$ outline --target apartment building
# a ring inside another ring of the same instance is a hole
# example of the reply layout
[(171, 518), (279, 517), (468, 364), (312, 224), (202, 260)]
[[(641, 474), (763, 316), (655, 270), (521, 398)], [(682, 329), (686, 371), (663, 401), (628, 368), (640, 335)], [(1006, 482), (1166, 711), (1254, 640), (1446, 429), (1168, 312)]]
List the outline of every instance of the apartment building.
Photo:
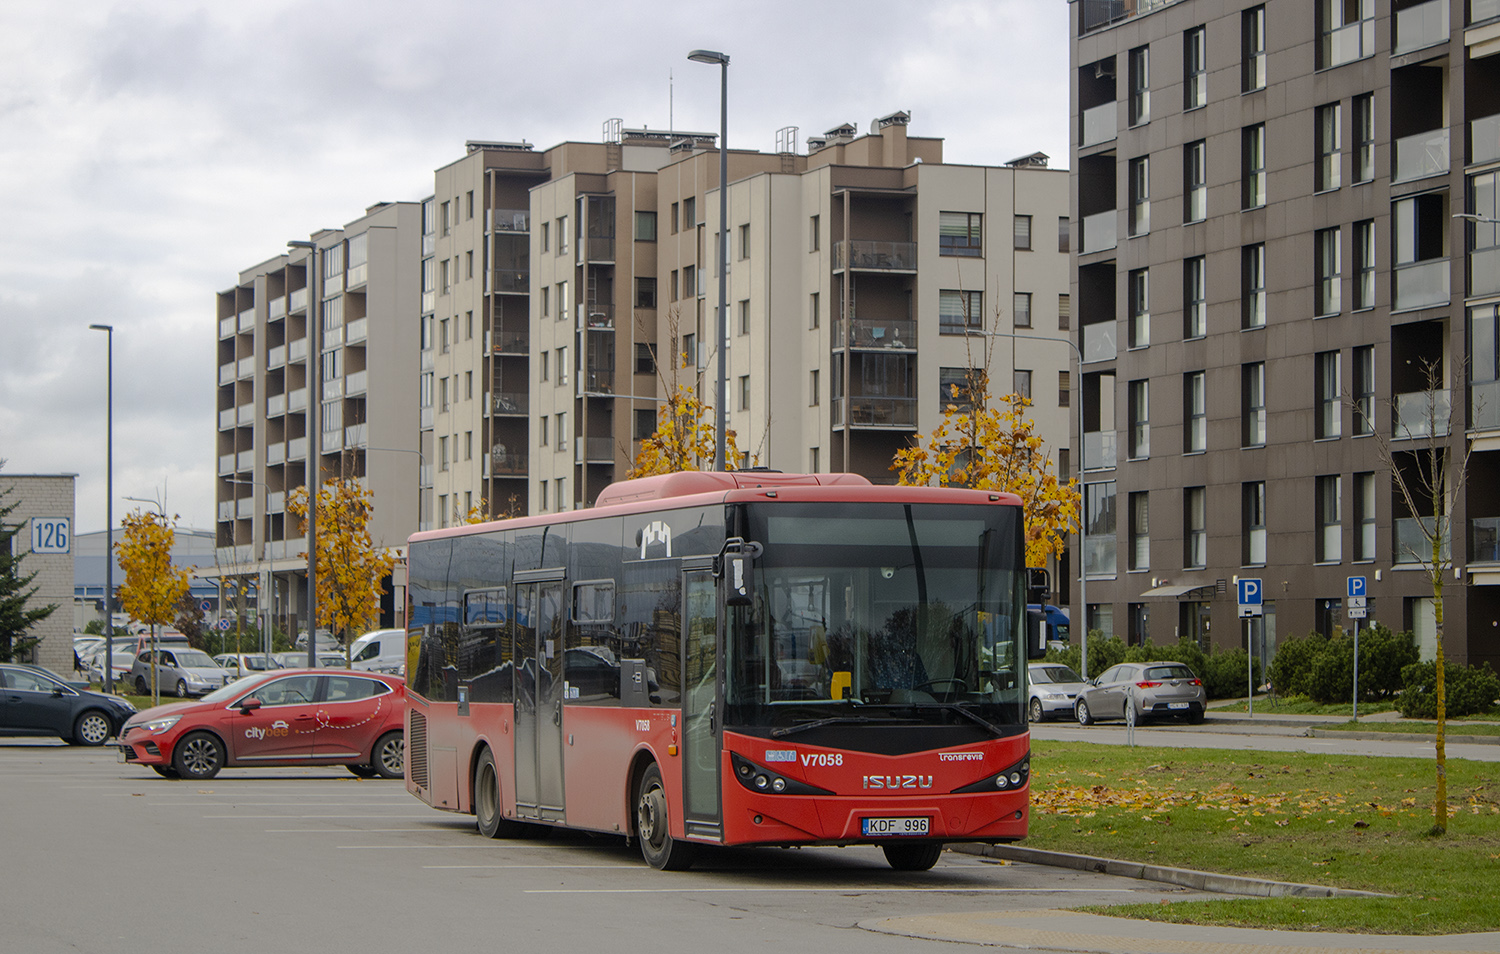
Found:
[[(1350, 625), (1341, 613), (1348, 577), (1368, 580), (1368, 619), (1415, 631), (1427, 657), (1434, 649), (1433, 593), (1417, 559), (1422, 523), (1436, 527), (1433, 493), (1403, 498), (1387, 458), (1412, 477), (1434, 454), (1455, 462), (1471, 452), (1466, 485), (1451, 479), (1437, 495), (1451, 511), (1444, 649), (1458, 661), (1500, 661), (1500, 386), (1497, 382), (1496, 170), (1500, 163), (1500, 5), (1495, 0), (1071, 0), (1072, 212), (1079, 227), (1073, 287), (1084, 364), (1082, 470), (1086, 486), (1088, 624), (1136, 643), (1185, 638), (1272, 654), (1276, 638)], [(1246, 625), (1237, 620), (1234, 580), (1263, 579), (1266, 616)]]
[[(216, 578), (247, 577), (256, 584), (258, 614), (270, 611), (277, 625), (290, 632), (306, 625), (306, 539), (286, 507), (287, 494), (307, 482), (310, 454), (324, 479), (352, 476), (374, 493), (376, 504), (370, 530), (378, 546), (400, 547), (417, 527), (419, 514), (419, 408), (414, 384), (418, 379), (422, 206), (414, 201), (377, 204), (342, 229), (321, 231), (310, 237), (317, 249), (295, 248), (241, 272), (235, 286), (217, 294), (218, 378)], [(388, 591), (382, 621), (389, 623), (405, 597), (395, 590)]]

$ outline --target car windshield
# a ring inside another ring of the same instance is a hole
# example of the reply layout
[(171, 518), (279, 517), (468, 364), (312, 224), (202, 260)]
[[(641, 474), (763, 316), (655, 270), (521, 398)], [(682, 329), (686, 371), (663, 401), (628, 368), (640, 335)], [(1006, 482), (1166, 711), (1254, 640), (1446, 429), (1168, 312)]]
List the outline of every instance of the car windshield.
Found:
[(1083, 681), (1081, 677), (1069, 667), (1063, 666), (1036, 667), (1030, 670), (1031, 682), (1038, 683), (1079, 683)]
[(1148, 668), (1144, 674), (1144, 678), (1150, 680), (1181, 679), (1191, 679), (1195, 678), (1187, 666), (1160, 666)]
[(197, 650), (177, 649), (174, 653), (179, 667), (188, 668), (218, 668), (218, 664), (205, 653)]

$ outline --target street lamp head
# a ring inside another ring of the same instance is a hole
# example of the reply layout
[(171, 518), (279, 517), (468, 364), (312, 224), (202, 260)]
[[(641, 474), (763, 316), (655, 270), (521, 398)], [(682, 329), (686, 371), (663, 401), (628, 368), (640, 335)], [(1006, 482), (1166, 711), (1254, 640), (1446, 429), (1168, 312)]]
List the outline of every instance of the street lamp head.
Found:
[(90, 324), (89, 327), (92, 330), (99, 330), (108, 332), (112, 332), (114, 326), (106, 324), (99, 324)]
[(730, 60), (727, 54), (719, 52), (699, 49), (688, 53), (688, 59), (695, 62), (727, 66)]
[(286, 246), (293, 248), (314, 249), (317, 247), (315, 243), (309, 240), (289, 240)]

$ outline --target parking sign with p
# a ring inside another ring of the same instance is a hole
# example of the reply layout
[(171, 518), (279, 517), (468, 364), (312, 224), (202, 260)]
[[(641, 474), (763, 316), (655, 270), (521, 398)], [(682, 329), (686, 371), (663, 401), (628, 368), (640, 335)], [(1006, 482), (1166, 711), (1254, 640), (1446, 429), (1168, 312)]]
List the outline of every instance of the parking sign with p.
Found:
[(1240, 618), (1260, 617), (1263, 612), (1263, 595), (1262, 580), (1245, 578), (1237, 581), (1239, 614)]

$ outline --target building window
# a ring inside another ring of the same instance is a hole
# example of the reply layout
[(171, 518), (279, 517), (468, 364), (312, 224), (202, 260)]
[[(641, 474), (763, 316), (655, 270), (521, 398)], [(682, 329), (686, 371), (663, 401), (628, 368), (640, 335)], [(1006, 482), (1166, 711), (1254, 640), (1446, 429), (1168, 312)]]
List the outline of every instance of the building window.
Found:
[(656, 279), (652, 277), (636, 277), (635, 282), (635, 307), (642, 309), (654, 309), (657, 303), (656, 290)]
[(1128, 452), (1130, 459), (1144, 459), (1150, 456), (1149, 395), (1149, 380), (1129, 381), (1128, 388), (1128, 410), (1130, 425), (1128, 445)]
[(1029, 401), (1032, 397), (1032, 370), (1014, 369), (1013, 374), (1013, 393)]
[(820, 235), (820, 215), (814, 215), (809, 217), (809, 251), (814, 252), (819, 251), (821, 246)]
[(1352, 179), (1353, 183), (1362, 183), (1372, 181), (1374, 177), (1374, 162), (1375, 138), (1373, 92), (1353, 97), (1352, 104), (1353, 137), (1355, 150), (1353, 158)]
[(448, 499), (448, 495), (439, 495), (438, 500), (438, 505), (439, 527), (446, 528), (449, 523), (449, 516), (447, 504)]
[(1150, 336), (1149, 269), (1138, 269), (1129, 272), (1127, 280), (1128, 326), (1129, 348), (1140, 348), (1150, 346)]
[(539, 510), (544, 511), (548, 510), (548, 496), (549, 484), (547, 480), (543, 479), (539, 481), (539, 489), (538, 500)]
[(1207, 565), (1206, 552), (1207, 535), (1206, 528), (1206, 487), (1199, 486), (1185, 488), (1183, 521), (1184, 529), (1184, 568), (1203, 568)]
[(1266, 37), (1265, 6), (1258, 6), (1242, 12), (1242, 89), (1246, 92), (1264, 89), (1266, 85)]
[(441, 205), (441, 220), (442, 226), (441, 233), (444, 237), (450, 234), (451, 227), (453, 218), (450, 203), (445, 201)]
[(1247, 209), (1262, 207), (1267, 203), (1266, 147), (1264, 123), (1242, 128), (1242, 206)]
[(679, 230), (679, 203), (673, 202), (670, 206), (669, 220), (670, 234), (677, 234)]
[(939, 212), (939, 252), (941, 256), (977, 257), (982, 255), (982, 215), (978, 213), (956, 212)]
[(549, 251), (550, 233), (550, 223), (542, 222), (540, 229), (540, 249), (543, 253)]
[(448, 439), (447, 435), (439, 437), (439, 468), (440, 472), (446, 472), (449, 470)]
[(820, 398), (821, 394), (820, 385), (820, 369), (813, 369), (810, 371), (809, 388), (809, 406), (817, 406), (821, 403)]
[(697, 348), (697, 339), (695, 334), (689, 333), (682, 336), (683, 349), (680, 362), (682, 367), (699, 367), (701, 363)]
[(1083, 518), (1087, 524), (1087, 537), (1088, 547), (1084, 555), (1085, 571), (1089, 576), (1113, 576), (1116, 572), (1116, 484), (1113, 480), (1085, 485)]
[(1206, 78), (1207, 74), (1206, 55), (1206, 27), (1200, 26), (1184, 32), (1184, 111), (1201, 107), (1207, 104)]
[(473, 400), (473, 372), (468, 370), (465, 374), (465, 400)]
[(1338, 351), (1319, 352), (1315, 357), (1316, 399), (1318, 412), (1315, 430), (1315, 439), (1333, 439), (1341, 435), (1340, 355)]
[(688, 265), (682, 269), (683, 298), (690, 298), (696, 297), (697, 293), (697, 281), (696, 266)]
[(1317, 165), (1315, 171), (1315, 191), (1337, 190), (1341, 184), (1342, 135), (1342, 112), (1340, 103), (1331, 103), (1317, 108), (1315, 112)]
[(1263, 361), (1242, 365), (1242, 391), (1243, 413), (1242, 446), (1249, 447), (1265, 446), (1266, 440), (1266, 406), (1265, 365)]
[(741, 299), (738, 303), (737, 311), (738, 313), (738, 334), (742, 336), (750, 334), (750, 303), (749, 299)]
[(1353, 412), (1351, 424), (1352, 435), (1360, 436), (1373, 434), (1375, 415), (1375, 369), (1373, 345), (1354, 347), (1352, 357)]
[(1129, 236), (1138, 236), (1146, 234), (1150, 227), (1150, 204), (1149, 157), (1141, 157), (1130, 160), (1129, 166), (1129, 197), (1130, 203)]
[(451, 262), (447, 258), (440, 261), (440, 290), (441, 294), (445, 295), (449, 293), (451, 286)]
[(633, 414), (633, 436), (635, 440), (644, 440), (649, 438), (656, 432), (656, 413), (650, 409), (634, 409)]
[(696, 202), (695, 197), (687, 197), (682, 202), (682, 208), (683, 228), (686, 229), (695, 227), (697, 223), (696, 216)]
[(1353, 307), (1356, 311), (1375, 307), (1375, 229), (1373, 220), (1364, 220), (1353, 224), (1353, 253), (1355, 257), (1353, 281)]
[(567, 352), (568, 352), (567, 346), (556, 348), (555, 355), (556, 385), (561, 386), (568, 384), (568, 373), (569, 369)]
[(750, 379), (750, 375), (743, 375), (739, 377), (739, 402), (738, 409), (744, 411), (750, 409), (751, 392)]
[(1064, 216), (1058, 218), (1058, 251), (1061, 253), (1068, 253), (1071, 247), (1070, 234), (1071, 225), (1068, 217)]
[(557, 313), (556, 318), (560, 321), (568, 319), (571, 311), (571, 303), (569, 295), (569, 283), (565, 281), (556, 284), (555, 296)]
[(1320, 563), (1336, 563), (1341, 561), (1341, 475), (1315, 477), (1315, 492), (1317, 537), (1315, 560)]
[(978, 390), (982, 382), (983, 372), (977, 369), (947, 367), (939, 369), (939, 407), (945, 410), (951, 406), (962, 412), (966, 413), (972, 410), (971, 390)]
[(1337, 314), (1341, 311), (1341, 279), (1342, 271), (1341, 228), (1336, 227), (1317, 231), (1315, 238), (1316, 291), (1315, 316), (1320, 317)]
[[(566, 412), (559, 412), (554, 417), (554, 446), (556, 451), (566, 451), (568, 442), (568, 433), (566, 425)], [(562, 502), (558, 501), (558, 507)]]
[[(1391, 310), (1401, 310), (1447, 303), (1450, 297), (1449, 272), (1446, 261), (1449, 226), (1447, 192), (1426, 193), (1393, 202), (1391, 224), (1393, 265)], [(1470, 233), (1478, 243), (1485, 233), (1494, 234), (1493, 228), (1485, 230), (1473, 229)]]
[(1031, 236), (1031, 215), (1015, 215), (1013, 219), (1013, 248), (1017, 250), (1028, 250), (1032, 249)]
[(1070, 406), (1070, 392), (1071, 388), (1070, 379), (1070, 372), (1066, 371), (1059, 371), (1058, 376), (1058, 407), (1062, 408), (1066, 408)]
[(1184, 287), (1183, 298), (1184, 320), (1184, 338), (1188, 339), (1202, 337), (1206, 334), (1206, 260), (1202, 255), (1184, 260)]
[(980, 329), (982, 325), (982, 291), (939, 290), (939, 317), (941, 334), (964, 334), (970, 329)]
[(1266, 562), (1266, 546), (1267, 542), (1265, 484), (1262, 480), (1242, 484), (1242, 564), (1246, 566), (1263, 566)]
[(1206, 396), (1204, 371), (1187, 372), (1183, 377), (1184, 437), (1184, 453), (1199, 453), (1206, 450)]
[(809, 449), (809, 473), (820, 473), (820, 448), (813, 447)]
[(1370, 56), (1375, 52), (1375, 23), (1374, 0), (1318, 0), (1318, 13), (1320, 38), (1318, 69), (1329, 68)]
[(1150, 115), (1149, 47), (1143, 46), (1130, 50), (1128, 57), (1128, 78), (1130, 95), (1128, 123), (1133, 126), (1149, 122)]
[(820, 327), (820, 293), (811, 293), (809, 297), (809, 329), (816, 329)]
[(1129, 571), (1139, 571), (1149, 569), (1149, 494), (1145, 492), (1129, 493), (1128, 531), (1130, 540), (1129, 561)]
[(1266, 323), (1266, 253), (1264, 244), (1258, 243), (1242, 247), (1242, 328), (1263, 328)]
[(1014, 293), (1013, 298), (1013, 308), (1014, 326), (1020, 328), (1032, 328), (1031, 304), (1032, 293)]
[(465, 340), (472, 340), (474, 336), (474, 324), (472, 311), (467, 311), (465, 315)]
[(1069, 293), (1059, 293), (1057, 301), (1058, 330), (1069, 330), (1071, 322), (1071, 302)]
[(449, 319), (444, 319), (440, 320), (439, 325), (440, 332), (439, 337), (439, 349), (440, 353), (447, 354), (450, 350), (450, 326)]
[(545, 382), (549, 380), (549, 363), (550, 353), (544, 350), (540, 352), (538, 365), (539, 371), (539, 380)]
[(560, 512), (567, 509), (565, 486), (566, 478), (556, 478), (554, 481), (554, 499), (556, 509)]
[(538, 444), (543, 447), (548, 446), (549, 440), (549, 418), (544, 415), (538, 418)]
[(739, 225), (739, 240), (740, 252), (739, 257), (741, 261), (750, 258), (750, 225), (748, 223)]
[(1206, 216), (1207, 183), (1206, 160), (1206, 141), (1201, 140), (1185, 145), (1183, 154), (1184, 168), (1184, 222), (1201, 222)]
[(1354, 535), (1353, 540), (1354, 549), (1353, 556), (1354, 561), (1374, 561), (1376, 552), (1376, 493), (1375, 476), (1373, 472), (1354, 473), (1353, 478)]
[(473, 455), (472, 453), (473, 445), (473, 431), (466, 431), (464, 437), (464, 457), (465, 461), (472, 460)]
[(638, 241), (657, 241), (657, 213), (653, 211), (636, 211), (634, 217), (635, 232), (633, 237)]
[(546, 286), (540, 287), (539, 304), (539, 308), (540, 316), (545, 318), (550, 316), (550, 287)]
[(637, 342), (634, 346), (634, 374), (654, 374), (656, 370), (656, 364), (653, 350), (650, 344)]
[(561, 216), (556, 221), (556, 237), (557, 253), (559, 256), (567, 254), (568, 249), (568, 216)]

